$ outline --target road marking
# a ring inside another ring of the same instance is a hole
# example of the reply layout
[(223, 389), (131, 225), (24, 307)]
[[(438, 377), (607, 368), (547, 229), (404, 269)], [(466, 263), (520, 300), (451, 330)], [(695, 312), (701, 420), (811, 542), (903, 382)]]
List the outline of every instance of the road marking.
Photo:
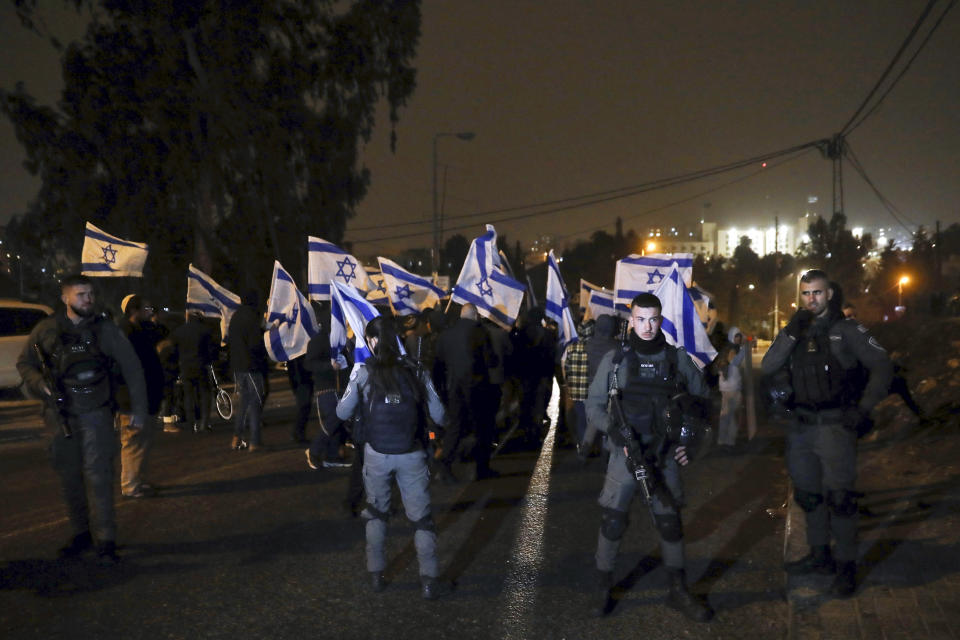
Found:
[(559, 388), (554, 380), (552, 394), (547, 413), (552, 420), (530, 481), (521, 512), (520, 524), (513, 547), (514, 550), (508, 563), (508, 571), (501, 600), (501, 614), (498, 618), (502, 627), (499, 637), (509, 639), (529, 638), (535, 635), (531, 626), (537, 595), (537, 582), (543, 558), (543, 537), (548, 507), (550, 477), (559, 412)]

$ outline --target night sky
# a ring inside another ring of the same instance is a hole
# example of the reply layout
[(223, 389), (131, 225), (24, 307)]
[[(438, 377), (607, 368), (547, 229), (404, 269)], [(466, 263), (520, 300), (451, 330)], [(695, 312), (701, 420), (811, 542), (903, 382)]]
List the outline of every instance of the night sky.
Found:
[[(484, 222), (495, 222), (499, 234), (527, 242), (544, 233), (554, 234), (558, 250), (623, 217), (625, 228), (690, 223), (704, 216), (723, 225), (772, 225), (774, 216), (790, 224), (806, 211), (808, 195), (820, 198), (814, 210), (830, 215), (831, 165), (815, 150), (780, 166), (754, 167), (691, 184), (534, 217), (502, 220), (531, 212), (527, 209), (470, 217), (466, 214), (506, 209), (622, 188), (753, 157), (832, 135), (843, 127), (875, 84), (926, 5), (926, 0), (697, 2), (579, 1), (424, 1), (416, 93), (401, 113), (396, 154), (390, 154), (386, 109), (363, 156), (372, 173), (372, 186), (346, 231), (358, 254), (390, 254), (409, 246), (430, 246), (432, 147), (436, 132), (475, 132), (474, 140), (439, 139), (439, 190), (445, 194), (446, 232), (478, 236)], [(911, 224), (960, 223), (960, 11), (952, 11), (879, 110), (847, 138), (874, 183)], [(21, 29), (7, 1), (0, 6), (0, 37), (3, 43), (0, 85), (10, 89), (21, 78), (43, 102), (54, 100), (59, 90), (59, 66), (45, 42)], [(38, 184), (21, 167), (23, 155), (6, 120), (0, 123), (0, 224), (24, 209)], [(851, 168), (845, 167), (846, 211), (850, 226), (900, 227)], [(50, 29), (64, 38), (80, 32), (79, 21), (67, 12), (48, 12)], [(949, 3), (939, 0), (918, 41)], [(717, 189), (754, 172), (757, 176)]]

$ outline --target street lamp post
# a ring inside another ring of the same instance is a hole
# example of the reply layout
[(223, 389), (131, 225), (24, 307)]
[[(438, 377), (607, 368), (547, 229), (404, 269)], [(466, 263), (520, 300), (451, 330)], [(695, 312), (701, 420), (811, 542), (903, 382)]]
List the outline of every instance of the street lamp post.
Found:
[(432, 266), (434, 277), (439, 272), (441, 235), (440, 228), (440, 215), (438, 203), (437, 177), (438, 161), (438, 140), (443, 137), (453, 137), (465, 141), (471, 141), (476, 135), (472, 132), (441, 132), (435, 134), (433, 139), (432, 156), (432, 192), (433, 214), (433, 239)]

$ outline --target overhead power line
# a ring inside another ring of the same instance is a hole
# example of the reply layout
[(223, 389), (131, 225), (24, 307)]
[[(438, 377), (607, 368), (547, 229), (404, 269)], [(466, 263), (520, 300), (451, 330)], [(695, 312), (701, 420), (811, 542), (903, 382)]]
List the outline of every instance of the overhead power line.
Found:
[[(560, 199), (518, 206), (446, 217), (450, 220), (484, 217), (491, 223), (506, 222), (540, 216), (630, 197), (644, 193), (706, 178), (815, 148), (821, 148), (828, 141), (819, 140), (808, 142), (785, 149), (726, 164), (636, 185)], [(356, 244), (377, 241), (394, 240), (429, 235), (432, 230), (397, 235), (387, 238), (352, 240)], [(415, 224), (425, 224), (429, 221), (407, 223), (398, 223), (394, 225), (379, 225), (375, 227), (356, 228), (351, 231), (370, 230), (381, 230), (388, 227)], [(536, 209), (542, 207), (548, 208), (500, 218), (489, 219), (491, 216), (527, 209)], [(473, 227), (474, 223), (447, 228), (447, 232)], [(556, 204), (563, 206), (549, 206)]]
[[(854, 113), (840, 131), (841, 136), (848, 134), (852, 129), (852, 125), (867, 107), (873, 97), (881, 88), (919, 31), (923, 23), (928, 17), (938, 0), (929, 0), (926, 6), (909, 33), (879, 79), (866, 97)], [(861, 124), (862, 120), (857, 125)]]
[(897, 223), (905, 229), (912, 236), (914, 232), (907, 223), (916, 227), (912, 221), (908, 220), (904, 214), (884, 195), (870, 178), (852, 148), (847, 144), (845, 150), (845, 155), (852, 166), (874, 193), (883, 206), (887, 210)]
[(871, 108), (854, 124), (848, 128), (847, 134), (851, 133), (872, 115), (881, 105), (886, 98), (892, 91), (909, 69), (937, 30), (950, 10), (957, 4), (957, 0), (951, 0), (932, 27), (911, 57), (897, 76), (890, 84), (886, 91), (882, 94)]

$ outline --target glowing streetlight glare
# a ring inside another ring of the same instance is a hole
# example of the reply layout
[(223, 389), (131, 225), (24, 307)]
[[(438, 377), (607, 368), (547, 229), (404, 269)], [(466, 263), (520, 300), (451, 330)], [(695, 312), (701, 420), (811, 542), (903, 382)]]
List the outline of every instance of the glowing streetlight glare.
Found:
[(901, 276), (899, 280), (899, 283), (901, 286), (910, 282), (908, 281), (910, 280), (908, 276)]
[(656, 249), (656, 243), (651, 241), (652, 242), (648, 242), (646, 246), (646, 250), (649, 252), (654, 252)]

